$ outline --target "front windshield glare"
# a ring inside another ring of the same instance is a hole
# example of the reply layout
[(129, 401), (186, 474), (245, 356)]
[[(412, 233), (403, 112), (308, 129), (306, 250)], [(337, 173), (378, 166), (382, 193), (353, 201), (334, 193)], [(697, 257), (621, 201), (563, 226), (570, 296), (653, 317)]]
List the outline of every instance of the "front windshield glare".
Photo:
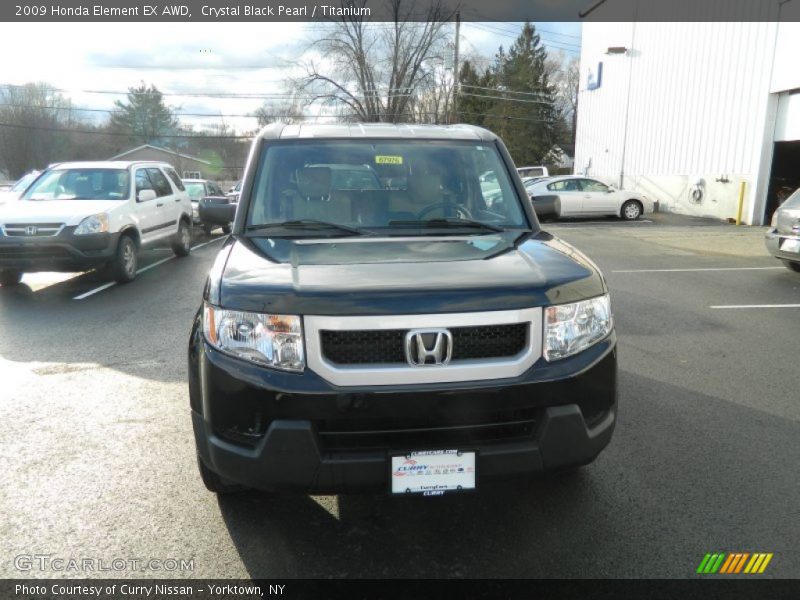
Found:
[(512, 229), (529, 227), (518, 196), (498, 151), (492, 144), (466, 142), (361, 140), (351, 141), (272, 143), (262, 153), (247, 221), (251, 230), (267, 224), (313, 220), (343, 226), (389, 231), (419, 228), (421, 222), (449, 220), (476, 222), (496, 227)]
[(93, 169), (60, 169), (47, 172), (30, 187), (23, 196), (23, 200), (113, 200), (128, 199), (130, 191), (130, 180), (127, 170), (121, 169)]

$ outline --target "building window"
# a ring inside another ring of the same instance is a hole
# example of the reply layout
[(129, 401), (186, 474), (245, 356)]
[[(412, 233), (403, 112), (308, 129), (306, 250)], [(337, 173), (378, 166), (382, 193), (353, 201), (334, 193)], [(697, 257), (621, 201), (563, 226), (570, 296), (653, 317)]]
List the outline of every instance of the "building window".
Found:
[(197, 171), (184, 171), (183, 174), (183, 178), (186, 179), (200, 179), (203, 177), (202, 176), (201, 172)]

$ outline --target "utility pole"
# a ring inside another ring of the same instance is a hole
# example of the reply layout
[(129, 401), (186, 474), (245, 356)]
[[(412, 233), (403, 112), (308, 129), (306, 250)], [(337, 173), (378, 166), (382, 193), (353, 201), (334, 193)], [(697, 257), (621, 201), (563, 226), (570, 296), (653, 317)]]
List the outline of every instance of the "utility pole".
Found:
[(455, 37), (454, 52), (454, 68), (453, 72), (454, 76), (453, 99), (453, 115), (450, 122), (458, 122), (458, 103), (459, 81), (459, 51), (460, 29), (460, 11), (456, 11)]

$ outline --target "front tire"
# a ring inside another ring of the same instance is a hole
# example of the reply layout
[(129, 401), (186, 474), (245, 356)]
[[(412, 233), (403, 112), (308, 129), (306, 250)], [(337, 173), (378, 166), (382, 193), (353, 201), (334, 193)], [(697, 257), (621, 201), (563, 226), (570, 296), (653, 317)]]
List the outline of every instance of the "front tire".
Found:
[(123, 235), (119, 240), (115, 257), (110, 264), (110, 268), (113, 279), (120, 283), (126, 283), (131, 281), (135, 278), (137, 269), (138, 262), (137, 249), (134, 241), (129, 235)]
[(643, 211), (642, 205), (638, 201), (634, 200), (630, 200), (625, 202), (622, 206), (621, 211), (621, 217), (625, 220), (629, 221), (636, 220), (640, 217)]
[(783, 260), (784, 265), (790, 270), (796, 272), (800, 273), (800, 263), (788, 260)]
[(207, 490), (217, 494), (228, 494), (245, 491), (247, 488), (240, 485), (228, 483), (221, 478), (218, 474), (207, 467), (198, 454), (197, 461), (201, 478)]
[(19, 270), (2, 270), (0, 273), (0, 284), (4, 287), (10, 287), (18, 285), (21, 281), (23, 274), (23, 272)]
[(191, 229), (185, 221), (180, 221), (178, 231), (176, 234), (172, 244), (172, 249), (175, 255), (179, 257), (184, 257), (190, 254), (191, 246)]

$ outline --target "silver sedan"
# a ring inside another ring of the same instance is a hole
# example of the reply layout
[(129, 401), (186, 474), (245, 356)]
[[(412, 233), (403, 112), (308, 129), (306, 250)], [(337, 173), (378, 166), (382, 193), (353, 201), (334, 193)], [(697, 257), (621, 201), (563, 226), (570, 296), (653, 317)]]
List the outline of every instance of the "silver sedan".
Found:
[(616, 216), (626, 220), (635, 220), (644, 214), (653, 213), (655, 203), (641, 193), (625, 190), (619, 190), (600, 181), (582, 176), (561, 176), (541, 179), (525, 186), (535, 207), (538, 202), (550, 198), (557, 197), (557, 213), (554, 217)]
[(800, 272), (800, 187), (777, 209), (772, 218), (771, 227), (766, 235), (765, 241), (768, 251), (775, 257), (782, 260), (787, 267), (796, 272)]

